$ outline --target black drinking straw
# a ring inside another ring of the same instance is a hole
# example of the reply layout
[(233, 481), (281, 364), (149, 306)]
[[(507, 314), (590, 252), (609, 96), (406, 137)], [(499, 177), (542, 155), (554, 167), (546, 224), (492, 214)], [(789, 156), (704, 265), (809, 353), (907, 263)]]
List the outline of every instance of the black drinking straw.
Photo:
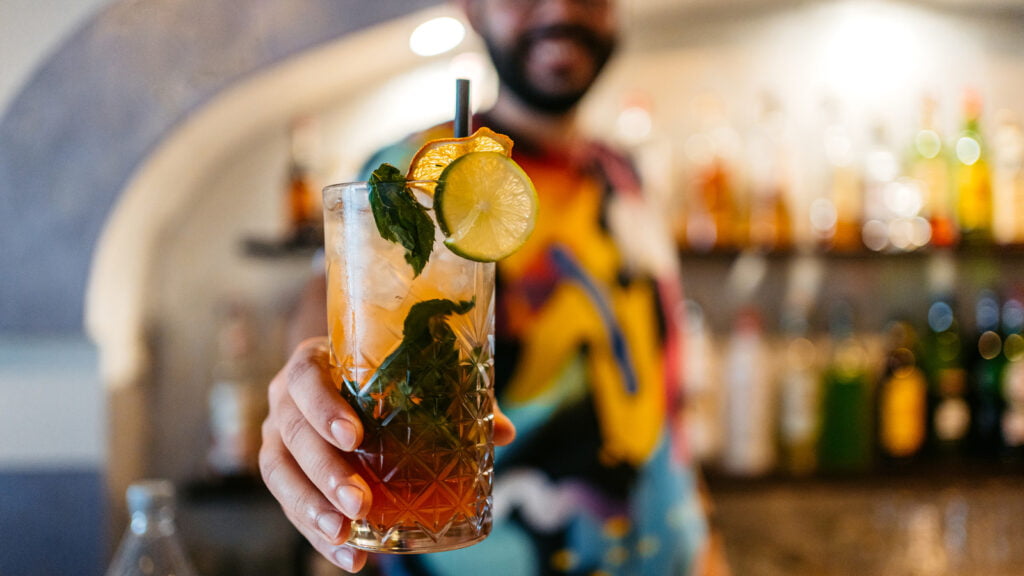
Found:
[(456, 99), (454, 125), (454, 136), (458, 138), (469, 137), (471, 129), (471, 120), (469, 98), (469, 79), (460, 78), (456, 80)]

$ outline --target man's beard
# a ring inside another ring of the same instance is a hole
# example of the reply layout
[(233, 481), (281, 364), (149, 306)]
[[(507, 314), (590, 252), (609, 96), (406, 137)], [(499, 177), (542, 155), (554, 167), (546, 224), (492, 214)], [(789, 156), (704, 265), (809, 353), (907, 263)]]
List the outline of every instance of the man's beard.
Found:
[[(598, 36), (588, 29), (583, 27), (570, 25), (557, 25), (534, 30), (520, 38), (511, 49), (504, 51), (493, 43), (490, 38), (483, 38), (501, 83), (526, 104), (539, 111), (547, 113), (561, 114), (569, 111), (583, 98), (614, 52), (615, 38)], [(582, 43), (593, 59), (594, 63), (593, 77), (584, 85), (568, 92), (553, 93), (536, 87), (529, 78), (525, 69), (525, 62), (532, 43), (544, 38), (561, 36), (574, 38)]]

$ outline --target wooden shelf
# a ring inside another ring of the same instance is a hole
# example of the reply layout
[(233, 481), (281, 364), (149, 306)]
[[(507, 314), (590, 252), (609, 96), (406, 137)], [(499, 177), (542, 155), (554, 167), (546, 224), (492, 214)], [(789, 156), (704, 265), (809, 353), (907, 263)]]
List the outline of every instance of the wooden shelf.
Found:
[(992, 259), (1024, 259), (1024, 245), (993, 245), (979, 246), (961, 246), (949, 248), (931, 248), (927, 247), (908, 252), (886, 251), (877, 252), (864, 249), (849, 251), (842, 251), (787, 249), (777, 250), (741, 249), (698, 251), (680, 248), (677, 254), (685, 261), (700, 259), (730, 261), (742, 256), (757, 256), (772, 260), (785, 260), (800, 256), (842, 261), (847, 260), (857, 261), (864, 260), (917, 260), (946, 255), (959, 259), (987, 258)]
[(773, 474), (757, 477), (730, 476), (714, 470), (707, 470), (704, 475), (712, 493), (737, 494), (779, 490), (813, 490), (829, 492), (840, 492), (852, 489), (863, 490), (911, 489), (926, 492), (936, 492), (969, 486), (974, 487), (985, 484), (999, 484), (1012, 485), (1024, 490), (1024, 461), (1001, 462), (967, 458), (963, 460), (915, 462), (881, 465), (869, 471), (852, 474), (812, 474), (804, 476)]

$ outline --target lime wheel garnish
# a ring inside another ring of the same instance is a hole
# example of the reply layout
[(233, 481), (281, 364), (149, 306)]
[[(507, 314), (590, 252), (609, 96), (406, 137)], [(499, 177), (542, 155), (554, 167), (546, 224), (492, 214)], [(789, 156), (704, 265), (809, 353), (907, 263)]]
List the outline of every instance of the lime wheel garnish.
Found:
[(434, 209), (438, 224), (446, 238), (445, 245), (459, 256), (476, 261), (489, 262), (500, 260), (510, 255), (523, 246), (532, 232), (536, 221), (538, 206), (537, 194), (531, 180), (522, 168), (505, 154), (495, 151), (474, 151), (462, 155), (452, 160), (438, 176), (434, 197)]

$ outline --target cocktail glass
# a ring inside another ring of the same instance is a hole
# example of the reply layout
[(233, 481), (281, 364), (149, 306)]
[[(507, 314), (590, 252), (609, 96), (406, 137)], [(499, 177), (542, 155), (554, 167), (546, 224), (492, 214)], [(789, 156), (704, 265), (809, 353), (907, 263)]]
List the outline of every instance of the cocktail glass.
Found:
[[(333, 378), (341, 393), (361, 417), (365, 439), (356, 452), (360, 471), (372, 490), (372, 507), (366, 519), (353, 522), (348, 544), (376, 552), (405, 553), (431, 552), (460, 548), (484, 539), (491, 530), (493, 459), (493, 388), (494, 264), (469, 261), (449, 251), (436, 224), (434, 246), (428, 262), (418, 276), (405, 260), (403, 247), (380, 237), (369, 202), (369, 183), (334, 184), (324, 189), (325, 239), (328, 327)], [(420, 204), (430, 207), (429, 183), (409, 183)]]

